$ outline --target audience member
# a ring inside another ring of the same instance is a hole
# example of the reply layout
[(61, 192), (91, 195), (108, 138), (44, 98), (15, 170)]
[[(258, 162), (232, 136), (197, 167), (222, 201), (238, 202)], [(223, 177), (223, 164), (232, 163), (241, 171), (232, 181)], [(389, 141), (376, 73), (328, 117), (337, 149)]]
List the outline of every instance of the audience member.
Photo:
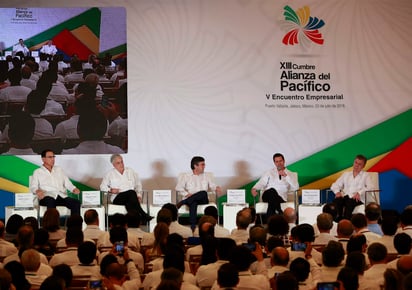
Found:
[(42, 223), (42, 228), (46, 229), (48, 231), (49, 235), (49, 240), (57, 241), (66, 237), (66, 231), (60, 228), (60, 215), (57, 209), (55, 208), (48, 208), (44, 214), (43, 216)]
[(82, 244), (84, 239), (82, 230), (76, 227), (72, 227), (67, 229), (66, 236), (65, 240), (66, 240), (67, 249), (63, 252), (57, 253), (50, 259), (49, 264), (52, 268), (60, 264), (64, 263), (70, 266), (76, 265), (80, 263), (78, 256), (76, 255), (78, 247)]
[(367, 219), (367, 226), (368, 230), (381, 236), (383, 236), (383, 233), (381, 227), (378, 223), (381, 217), (381, 209), (379, 204), (374, 202), (371, 202), (365, 206), (365, 215)]
[(226, 263), (221, 265), (217, 273), (217, 284), (219, 285), (220, 289), (228, 289), (233, 288), (234, 290), (239, 282), (239, 274), (237, 269), (236, 266), (230, 263)]
[(391, 268), (396, 269), (397, 262), (401, 256), (410, 255), (411, 250), (412, 246), (412, 239), (408, 234), (404, 233), (400, 233), (396, 234), (393, 240), (393, 243), (398, 255), (398, 257), (392, 261), (388, 262), (387, 264), (387, 268)]
[(100, 268), (97, 264), (95, 258), (96, 260), (97, 249), (95, 244), (89, 241), (86, 241), (79, 245), (77, 252), (77, 256), (80, 262), (79, 264), (73, 265), (71, 267), (72, 272), (74, 276), (85, 275), (89, 275), (91, 280), (101, 280)]
[(17, 214), (12, 214), (9, 218), (6, 223), (5, 231), (5, 235), (4, 236), (7, 241), (11, 242), (17, 246), (18, 245), (16, 240), (17, 234), (20, 228), (20, 227), (24, 225), (24, 221), (22, 216)]
[(12, 281), (13, 286), (18, 290), (27, 290), (31, 289), (31, 285), (27, 279), (26, 278), (25, 274), (25, 270), (23, 266), (20, 262), (16, 261), (12, 261), (4, 265), (4, 269), (8, 271), (11, 275)]
[(116, 146), (111, 145), (104, 143), (104, 137), (106, 133), (107, 127), (107, 121), (101, 112), (96, 110), (92, 110), (87, 114), (80, 115), (79, 118), (77, 128), (77, 132), (81, 141), (77, 147), (69, 149), (64, 149), (61, 154), (101, 154), (120, 153), (124, 153), (122, 149)]
[(41, 265), (40, 260), (40, 256), (39, 252), (34, 249), (27, 249), (22, 253), (21, 258), (21, 263), (23, 266), (25, 270), (25, 274), (26, 278), (29, 282), (33, 288), (39, 288), (42, 283), (47, 277), (49, 275), (42, 274), (39, 270)]
[(2, 136), (0, 137), (4, 140), (9, 139), (10, 147), (8, 151), (2, 154), (9, 155), (33, 155), (35, 154), (31, 147), (30, 143), (34, 137), (35, 129), (35, 122), (32, 116), (30, 116), (27, 112), (20, 111), (12, 113), (12, 114), (9, 120), (9, 124), (6, 126)]
[(328, 213), (322, 213), (317, 216), (317, 226), (319, 231), (319, 235), (315, 238), (314, 243), (314, 244), (321, 245), (326, 245), (328, 242), (332, 240), (336, 241), (339, 240), (330, 233), (330, 232), (333, 226), (333, 216)]
[(365, 215), (361, 213), (356, 213), (358, 214), (353, 214), (351, 221), (355, 230), (356, 234), (361, 234), (365, 235), (366, 238), (369, 244), (379, 239), (381, 236), (368, 230), (367, 225), (367, 220)]
[(337, 281), (339, 281), (345, 290), (357, 290), (359, 287), (359, 279), (357, 274), (356, 271), (351, 268), (343, 267), (339, 272), (337, 277)]
[(388, 251), (388, 254), (393, 254), (397, 253), (396, 249), (395, 249), (393, 241), (394, 241), (394, 236), (396, 233), (398, 229), (398, 225), (399, 219), (396, 217), (392, 216), (388, 216), (382, 219), (382, 221), (381, 226), (383, 234), (382, 238), (375, 240), (385, 245)]
[(53, 268), (53, 272), (52, 276), (58, 277), (64, 280), (65, 284), (65, 287), (68, 288), (70, 287), (73, 279), (73, 274), (71, 268), (66, 264), (59, 264)]
[(324, 282), (336, 281), (339, 272), (342, 267), (342, 263), (344, 259), (345, 253), (342, 246), (343, 245), (336, 241), (330, 241), (323, 250), (322, 252), (322, 256), (321, 277), (321, 281)]
[(99, 227), (99, 216), (96, 210), (94, 209), (88, 209), (84, 214), (84, 221), (86, 225), (86, 227), (83, 231), (84, 237), (86, 239), (90, 239), (96, 241), (104, 232)]
[(350, 221), (346, 219), (341, 219), (338, 224), (337, 229), (337, 235), (338, 241), (342, 244), (345, 251), (346, 253), (347, 249), (347, 244), (350, 238), (354, 232), (353, 226), (351, 222), (352, 221)]
[[(332, 203), (326, 203), (322, 208), (322, 213), (327, 213), (331, 215), (333, 219), (333, 225), (330, 231), (330, 234), (334, 236), (337, 236), (337, 217), (338, 213), (337, 211), (336, 204)], [(319, 230), (316, 223), (313, 225), (315, 232), (315, 236), (318, 236), (319, 234)]]
[(0, 223), (0, 255), (1, 257), (5, 257), (13, 254), (17, 254), (18, 251), (17, 250), (16, 246), (12, 243), (8, 241), (5, 240), (5, 226), (3, 222), (1, 220)]
[(365, 271), (364, 277), (369, 281), (368, 284), (373, 286), (377, 289), (382, 286), (384, 282), (383, 275), (387, 267), (386, 262), (387, 251), (385, 245), (375, 242), (368, 246), (367, 251), (368, 256), (371, 266), (367, 271)]
[(162, 208), (163, 208), (169, 209), (172, 215), (172, 221), (169, 226), (169, 234), (176, 233), (180, 235), (184, 238), (186, 239), (192, 236), (194, 234), (193, 233), (190, 228), (184, 226), (178, 223), (178, 211), (177, 207), (173, 204), (169, 203), (167, 203), (162, 206)]
[(287, 221), (283, 215), (273, 215), (268, 219), (267, 224), (267, 230), (269, 235), (272, 236), (279, 238), (283, 241), (285, 246), (289, 246), (290, 244), (289, 235), (288, 237), (289, 230), (289, 226)]
[(232, 230), (231, 235), (228, 237), (234, 239), (236, 243), (238, 245), (240, 245), (248, 242), (249, 236), (248, 226), (251, 221), (251, 217), (250, 212), (244, 209), (242, 209), (237, 213), (236, 218), (236, 224), (237, 228)]
[(10, 82), (10, 86), (4, 88), (0, 90), (0, 101), (5, 102), (26, 102), (27, 98), (27, 96), (31, 91), (31, 89), (20, 84), (22, 78), (21, 71), (19, 68), (14, 68), (8, 72), (8, 78)]

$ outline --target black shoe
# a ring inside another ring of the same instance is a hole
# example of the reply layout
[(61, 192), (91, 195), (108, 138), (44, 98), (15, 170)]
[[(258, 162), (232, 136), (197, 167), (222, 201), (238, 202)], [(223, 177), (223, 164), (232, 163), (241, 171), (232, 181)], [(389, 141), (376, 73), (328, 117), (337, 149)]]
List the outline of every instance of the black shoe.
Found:
[(183, 205), (183, 201), (181, 201), (176, 204), (177, 209), (178, 209)]

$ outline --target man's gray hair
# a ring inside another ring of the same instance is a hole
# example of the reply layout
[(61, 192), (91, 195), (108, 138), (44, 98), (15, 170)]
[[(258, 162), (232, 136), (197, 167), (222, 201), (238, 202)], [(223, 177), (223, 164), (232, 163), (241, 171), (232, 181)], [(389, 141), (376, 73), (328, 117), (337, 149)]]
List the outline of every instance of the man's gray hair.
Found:
[(112, 165), (114, 161), (114, 160), (119, 157), (121, 158), (123, 157), (119, 154), (113, 154), (112, 156), (111, 154), (110, 161)]

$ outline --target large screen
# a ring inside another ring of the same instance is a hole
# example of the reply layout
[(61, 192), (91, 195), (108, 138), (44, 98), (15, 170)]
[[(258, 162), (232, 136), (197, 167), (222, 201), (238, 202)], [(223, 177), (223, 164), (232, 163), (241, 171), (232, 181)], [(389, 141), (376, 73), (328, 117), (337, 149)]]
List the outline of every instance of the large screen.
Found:
[(56, 153), (69, 154), (89, 154), (120, 153), (127, 152), (127, 134), (128, 130), (127, 113), (126, 9), (122, 7), (94, 7), (82, 8), (0, 8), (0, 21), (3, 31), (7, 31), (0, 41), (1, 58), (0, 121), (0, 153), (17, 155), (36, 154), (45, 149), (53, 149)]

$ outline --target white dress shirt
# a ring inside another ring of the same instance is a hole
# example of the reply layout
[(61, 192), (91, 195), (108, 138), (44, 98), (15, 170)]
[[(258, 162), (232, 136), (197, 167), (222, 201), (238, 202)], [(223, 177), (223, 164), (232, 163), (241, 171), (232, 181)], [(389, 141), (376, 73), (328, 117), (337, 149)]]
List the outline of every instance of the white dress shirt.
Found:
[[(141, 197), (142, 185), (138, 175), (134, 170), (126, 166), (122, 175), (117, 169), (113, 168), (104, 176), (100, 186), (100, 190), (105, 192), (109, 192), (111, 188), (119, 189), (119, 192), (124, 192), (129, 190), (133, 190), (137, 192), (139, 197)], [(111, 201), (113, 201), (116, 196), (115, 194), (111, 194)]]
[(253, 187), (257, 190), (263, 190), (265, 191), (271, 188), (274, 188), (282, 199), (287, 202), (287, 194), (288, 192), (297, 190), (299, 187), (297, 173), (289, 171), (288, 168), (284, 170), (287, 176), (285, 177), (280, 175), (276, 167), (263, 174), (263, 175)]
[(57, 49), (55, 45), (51, 45), (47, 44), (45, 46), (44, 44), (40, 50), (40, 52), (46, 54), (51, 55), (55, 55), (57, 53)]
[(179, 179), (175, 189), (179, 192), (183, 192), (187, 193), (194, 194), (201, 191), (208, 191), (209, 189), (216, 190), (217, 185), (214, 183), (212, 173), (204, 173), (196, 175), (192, 172), (188, 172), (190, 173), (185, 173), (181, 175)]
[(103, 141), (82, 141), (77, 147), (69, 149), (62, 150), (62, 154), (112, 154), (116, 153), (120, 154), (125, 152), (119, 147), (108, 144), (107, 144)]
[(32, 177), (30, 181), (30, 191), (35, 194), (36, 190), (40, 189), (45, 191), (45, 196), (49, 196), (55, 198), (59, 195), (63, 198), (67, 198), (67, 194), (66, 190), (73, 191), (75, 187), (59, 166), (53, 166), (51, 172), (42, 165), (42, 166), (34, 171)]
[(342, 192), (344, 196), (346, 195), (351, 198), (357, 193), (359, 193), (362, 202), (365, 203), (365, 191), (369, 190), (374, 189), (369, 175), (366, 171), (361, 171), (355, 178), (353, 175), (353, 171), (349, 171), (351, 172), (346, 172), (341, 175), (331, 186), (331, 190), (335, 193)]

